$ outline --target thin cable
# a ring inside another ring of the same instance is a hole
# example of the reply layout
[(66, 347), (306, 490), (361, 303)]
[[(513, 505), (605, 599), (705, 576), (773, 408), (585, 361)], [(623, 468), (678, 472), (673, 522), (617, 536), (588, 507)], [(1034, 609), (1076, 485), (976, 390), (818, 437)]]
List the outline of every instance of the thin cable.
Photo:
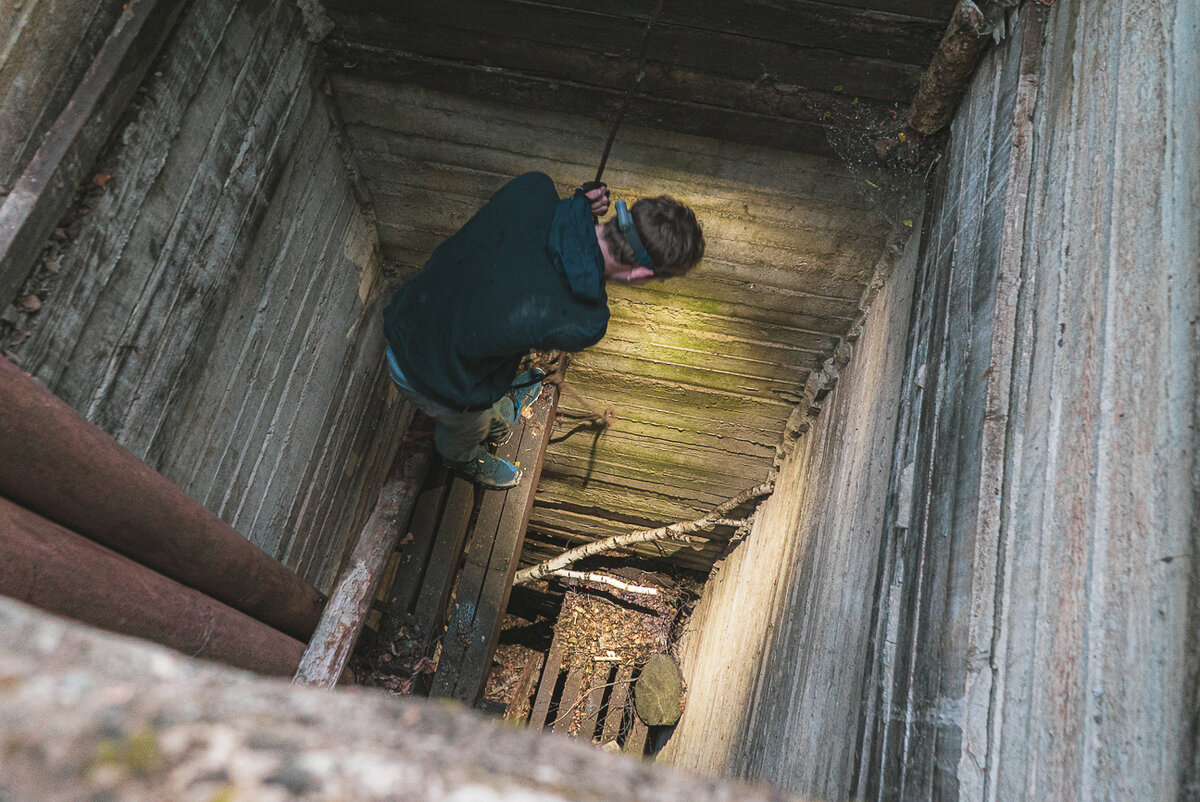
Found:
[(639, 58), (634, 81), (627, 90), (609, 133), (594, 181), (600, 183), (617, 132), (625, 116), (634, 91), (644, 75), (644, 69), (647, 57), (647, 45), (649, 35), (662, 12), (665, 0), (658, 0), (656, 7), (648, 21), (641, 38), (639, 48)]

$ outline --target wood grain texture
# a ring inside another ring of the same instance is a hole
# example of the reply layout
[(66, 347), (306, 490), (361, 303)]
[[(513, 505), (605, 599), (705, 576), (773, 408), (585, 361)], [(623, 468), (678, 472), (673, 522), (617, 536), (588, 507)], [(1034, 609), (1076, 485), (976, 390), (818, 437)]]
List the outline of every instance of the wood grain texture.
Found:
[(529, 410), (532, 414), (518, 422), (509, 441), (498, 449), (497, 455), (516, 464), (523, 474), (519, 484), (509, 490), (485, 492), (472, 528), (462, 569), (455, 590), (454, 599), (431, 692), (432, 696), (453, 698), (473, 707), (481, 697), (492, 662), (533, 504), (558, 397), (558, 387), (545, 386)]

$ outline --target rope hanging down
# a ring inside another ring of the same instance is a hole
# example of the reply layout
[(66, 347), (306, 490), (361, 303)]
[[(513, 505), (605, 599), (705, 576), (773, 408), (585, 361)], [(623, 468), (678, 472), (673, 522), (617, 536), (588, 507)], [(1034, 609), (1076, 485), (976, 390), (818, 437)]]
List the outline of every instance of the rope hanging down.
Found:
[(627, 90), (617, 114), (611, 126), (594, 181), (600, 183), (617, 132), (625, 116), (635, 89), (644, 76), (644, 70), (647, 57), (647, 44), (649, 35), (662, 12), (665, 0), (658, 0), (654, 11), (650, 17), (642, 34), (639, 47), (639, 57), (634, 80)]

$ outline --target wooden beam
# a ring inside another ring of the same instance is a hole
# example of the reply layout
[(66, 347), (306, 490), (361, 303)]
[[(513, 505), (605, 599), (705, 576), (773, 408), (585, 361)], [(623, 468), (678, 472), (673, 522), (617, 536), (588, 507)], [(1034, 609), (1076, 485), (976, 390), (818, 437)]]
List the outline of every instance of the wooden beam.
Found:
[(537, 731), (544, 729), (550, 706), (561, 670), (565, 646), (565, 640), (560, 634), (556, 632), (546, 659), (544, 667), (537, 690), (528, 725), (530, 729)]
[(448, 624), (430, 696), (455, 698), (469, 706), (474, 706), (482, 692), (498, 639), (500, 623), (506, 608), (532, 508), (558, 399), (558, 387), (548, 384), (531, 408), (532, 416), (520, 423), (511, 440), (498, 453), (520, 465), (525, 475), (519, 484), (508, 491), (488, 491), (482, 502), (455, 595), (455, 604)]
[(545, 656), (539, 652), (533, 652), (528, 657), (524, 668), (511, 698), (506, 708), (504, 719), (510, 722), (524, 724), (531, 712), (530, 698), (536, 685)]
[(960, 0), (936, 53), (922, 78), (908, 113), (909, 126), (923, 135), (932, 135), (944, 128), (951, 120), (960, 100), (965, 93), (981, 57), (990, 41), (991, 25), (983, 9), (973, 0)]
[(127, 4), (116, 25), (47, 135), (0, 208), (0, 306), (14, 298), (27, 278), (38, 255), (140, 83), (168, 35), (185, 3), (181, 0), (144, 0)]
[(629, 692), (632, 681), (632, 663), (622, 663), (617, 671), (605, 718), (601, 737), (599, 743), (603, 745), (610, 742), (614, 743), (619, 739), (621, 725), (630, 696)]
[(433, 452), (432, 432), (433, 422), (418, 412), (410, 424), (375, 508), (362, 531), (350, 559), (331, 596), (317, 629), (304, 654), (293, 681), (297, 684), (328, 688), (335, 687), (346, 665), (365, 620), (386, 562), (395, 548), (401, 532), (405, 531)]
[(450, 490), (451, 477), (447, 468), (438, 461), (434, 463), (427, 472), (416, 502), (408, 530), (412, 537), (410, 542), (401, 544), (397, 551), (399, 562), (381, 606), (382, 615), (379, 630), (380, 641), (385, 644), (393, 640), (399, 629), (413, 612), (422, 588), (422, 580), (430, 566), (430, 558), (435, 546), (438, 524)]

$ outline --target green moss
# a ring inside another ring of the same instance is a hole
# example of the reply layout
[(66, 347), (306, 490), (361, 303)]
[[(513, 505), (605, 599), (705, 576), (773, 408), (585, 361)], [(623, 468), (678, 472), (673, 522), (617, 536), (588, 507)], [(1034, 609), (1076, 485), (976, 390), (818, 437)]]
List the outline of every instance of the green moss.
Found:
[(236, 797), (236, 787), (231, 784), (226, 784), (215, 790), (209, 802), (232, 802)]
[(156, 732), (150, 729), (144, 729), (126, 738), (122, 739), (103, 739), (97, 744), (96, 753), (93, 763), (94, 767), (107, 766), (115, 766), (126, 770), (133, 775), (146, 777), (159, 765), (161, 756)]

